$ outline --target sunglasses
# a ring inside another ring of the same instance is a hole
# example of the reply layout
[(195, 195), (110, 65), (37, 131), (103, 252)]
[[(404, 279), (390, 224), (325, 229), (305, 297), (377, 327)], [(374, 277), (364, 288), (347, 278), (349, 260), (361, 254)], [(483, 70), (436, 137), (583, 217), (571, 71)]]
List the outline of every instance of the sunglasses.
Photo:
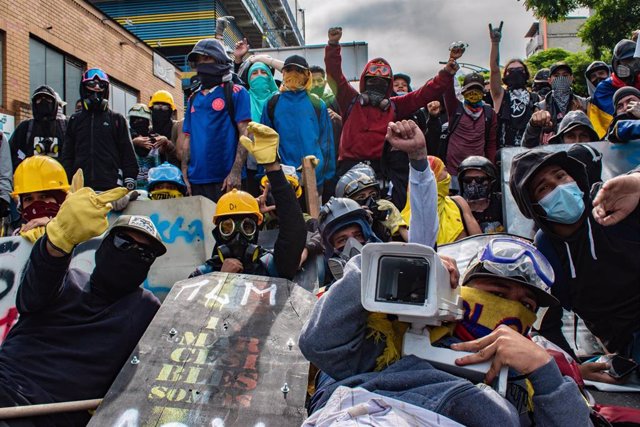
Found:
[(486, 177), (465, 177), (461, 181), (465, 184), (470, 184), (474, 182), (477, 184), (487, 184), (491, 182), (490, 178)]
[(232, 218), (227, 218), (222, 221), (218, 224), (218, 228), (221, 236), (228, 238), (232, 236), (237, 230), (248, 238), (252, 238), (256, 234), (257, 230), (257, 225), (256, 221), (250, 218), (245, 218), (241, 220), (236, 220)]
[(156, 257), (156, 253), (148, 246), (139, 242), (138, 242), (128, 235), (124, 233), (117, 233), (114, 235), (113, 242), (115, 248), (123, 252), (136, 251), (139, 256), (144, 260), (152, 262)]
[(369, 65), (368, 69), (367, 70), (367, 74), (371, 76), (378, 75), (384, 77), (389, 77), (391, 74), (391, 69), (388, 65), (382, 64), (374, 64), (376, 63)]

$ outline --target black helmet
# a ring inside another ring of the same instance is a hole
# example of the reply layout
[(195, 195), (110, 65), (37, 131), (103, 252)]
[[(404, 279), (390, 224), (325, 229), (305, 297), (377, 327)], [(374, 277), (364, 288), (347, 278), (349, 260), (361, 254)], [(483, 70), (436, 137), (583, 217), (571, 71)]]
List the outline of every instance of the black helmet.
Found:
[[(58, 101), (56, 97), (56, 93), (49, 85), (42, 85), (34, 91), (31, 99), (32, 111), (33, 115), (36, 120), (55, 120), (58, 108)], [(43, 96), (49, 98), (51, 102), (45, 103), (41, 103), (40, 106), (36, 106), (36, 98)]]
[(195, 64), (196, 55), (200, 55), (213, 57), (219, 63), (226, 63), (230, 64), (232, 60), (228, 55), (224, 46), (220, 41), (214, 38), (206, 38), (198, 41), (188, 55), (187, 60), (191, 67), (195, 69), (194, 62)]
[(605, 70), (609, 72), (610, 70), (608, 65), (602, 61), (593, 61), (587, 68), (585, 72), (586, 77), (589, 78), (590, 75), (594, 72), (601, 70)]
[(633, 84), (636, 75), (640, 70), (639, 65), (635, 64), (630, 66), (621, 64), (620, 61), (626, 59), (633, 58), (635, 52), (636, 44), (633, 40), (623, 39), (616, 44), (613, 51), (612, 67), (615, 75), (629, 85)]
[(534, 83), (547, 83), (550, 77), (550, 69), (546, 68), (545, 68), (538, 70), (534, 77)]
[(484, 157), (480, 156), (469, 156), (459, 164), (458, 169), (458, 179), (462, 180), (466, 171), (471, 170), (479, 170), (487, 174), (491, 179), (493, 183), (498, 177), (497, 169), (490, 160)]

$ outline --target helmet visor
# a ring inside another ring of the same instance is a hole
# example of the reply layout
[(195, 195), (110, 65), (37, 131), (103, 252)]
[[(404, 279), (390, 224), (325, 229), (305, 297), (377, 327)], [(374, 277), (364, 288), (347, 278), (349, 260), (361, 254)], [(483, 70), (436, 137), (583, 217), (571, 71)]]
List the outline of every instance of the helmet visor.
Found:
[(484, 268), (493, 273), (507, 277), (519, 277), (523, 279), (527, 282), (547, 292), (555, 279), (555, 275), (552, 266), (544, 256), (533, 246), (525, 242), (511, 239), (497, 238), (489, 243), (482, 252), (480, 259), (483, 264)]

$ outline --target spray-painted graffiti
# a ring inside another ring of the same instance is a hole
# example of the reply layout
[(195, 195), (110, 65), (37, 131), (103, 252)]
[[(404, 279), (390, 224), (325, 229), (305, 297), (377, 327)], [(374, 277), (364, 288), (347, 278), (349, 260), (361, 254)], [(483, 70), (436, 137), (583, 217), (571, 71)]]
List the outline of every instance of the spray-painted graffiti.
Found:
[(15, 301), (20, 280), (26, 263), (30, 254), (32, 245), (21, 237), (10, 237), (0, 239), (0, 342), (5, 339), (10, 329), (15, 323), (18, 317), (18, 312), (15, 306)]
[(185, 217), (179, 217), (172, 221), (162, 219), (159, 214), (152, 214), (150, 217), (156, 226), (164, 242), (170, 244), (175, 242), (178, 238), (182, 238), (187, 243), (191, 243), (196, 239), (204, 240), (203, 224), (201, 220), (197, 219), (190, 222), (188, 226), (184, 229)]
[(305, 416), (304, 403), (307, 386), (308, 364), (295, 345), (296, 336), (315, 300), (313, 294), (282, 279), (225, 273), (213, 273), (176, 283), (134, 352), (140, 363), (125, 365), (89, 425), (123, 427), (149, 425), (166, 426), (237, 426), (300, 425)]

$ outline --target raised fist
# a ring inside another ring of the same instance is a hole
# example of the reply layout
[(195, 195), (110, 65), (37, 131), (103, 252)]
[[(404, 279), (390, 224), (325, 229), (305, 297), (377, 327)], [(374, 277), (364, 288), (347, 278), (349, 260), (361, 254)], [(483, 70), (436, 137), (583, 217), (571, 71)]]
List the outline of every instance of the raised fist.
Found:
[(340, 42), (342, 35), (342, 28), (340, 27), (333, 27), (328, 30), (328, 39), (329, 43), (333, 44), (337, 44)]
[(552, 123), (551, 116), (549, 112), (544, 110), (540, 110), (533, 113), (530, 120), (531, 125), (537, 127), (547, 128), (552, 127)]

